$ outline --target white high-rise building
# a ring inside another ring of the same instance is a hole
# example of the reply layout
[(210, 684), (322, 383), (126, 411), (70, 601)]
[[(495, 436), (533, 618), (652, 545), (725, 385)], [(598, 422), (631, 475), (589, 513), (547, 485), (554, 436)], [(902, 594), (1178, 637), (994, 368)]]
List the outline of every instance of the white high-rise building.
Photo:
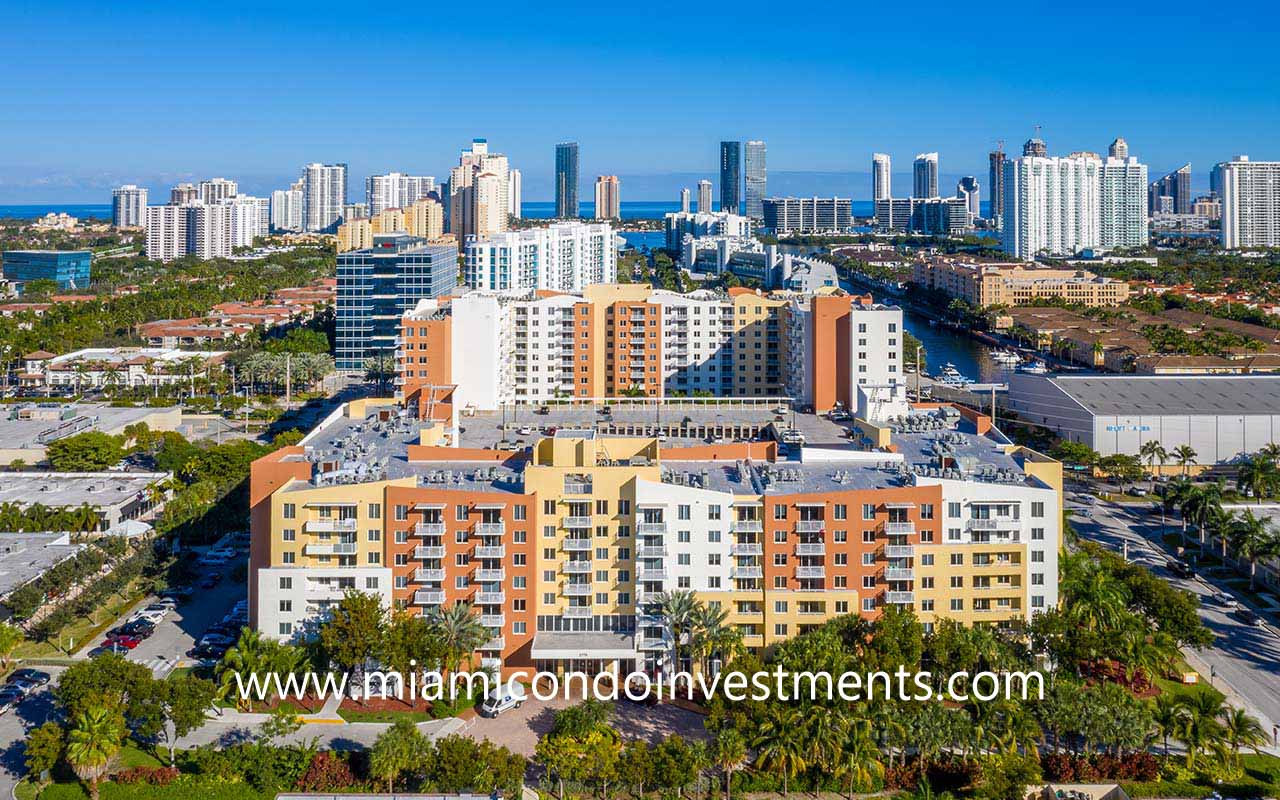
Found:
[(939, 197), (939, 185), (938, 181), (939, 169), (939, 157), (937, 152), (917, 154), (913, 163), (913, 190), (912, 197), (920, 199)]
[(880, 153), (873, 153), (873, 200), (885, 200), (891, 198), (891, 158), (888, 154)]
[(535, 289), (577, 293), (590, 284), (615, 282), (617, 275), (617, 249), (613, 229), (608, 223), (558, 222), (546, 227), (497, 233), (484, 237), (469, 237), (465, 243), (463, 276), (465, 284), (474, 289)]
[(697, 185), (697, 209), (698, 213), (713, 213), (712, 198), (712, 182), (704, 179), (699, 181)]
[(1247, 156), (1241, 155), (1229, 161), (1218, 164), (1214, 170), (1215, 183), (1221, 195), (1221, 241), (1224, 248), (1229, 249), (1280, 247), (1280, 162), (1249, 161)]
[(506, 155), (490, 153), (485, 139), (474, 139), (470, 150), (462, 151), (458, 166), (451, 170), (449, 185), (449, 228), (462, 244), (471, 235), (485, 236), (506, 230), (511, 200), (510, 169)]
[(145, 208), (145, 220), (146, 236), (145, 249), (147, 258), (154, 260), (167, 262), (181, 257), (186, 254), (187, 231), (186, 233), (187, 206), (171, 205), (149, 206)]
[[(1148, 245), (1148, 167), (1131, 157), (1109, 157), (1102, 163), (1100, 181), (1100, 222), (1099, 243), (1102, 249), (1140, 247)], [(1111, 150), (1127, 152), (1127, 148), (1122, 139), (1118, 139), (1119, 146), (1113, 143)]]
[(1102, 162), (1095, 154), (1077, 154), (1065, 157), (1024, 156), (1006, 160), (1004, 168), (1004, 214), (1002, 230), (1002, 250), (1015, 257), (1031, 261), (1037, 254), (1072, 255), (1083, 249), (1100, 246), (1100, 177)]
[(970, 222), (981, 217), (980, 204), (980, 186), (976, 176), (963, 176), (957, 184), (956, 196), (964, 200)]
[(508, 173), (508, 183), (509, 213), (511, 217), (518, 219), (522, 218), (522, 177), (520, 169), (510, 169)]
[(228, 201), (215, 204), (196, 202), (180, 205), (148, 206), (146, 212), (146, 257), (156, 260), (168, 261), (190, 255), (203, 259), (226, 257), (233, 253), (233, 220), (239, 211), (243, 213), (240, 224), (245, 229), (256, 227), (260, 218), (258, 204)]
[(370, 216), (375, 216), (389, 208), (405, 208), (418, 200), (426, 197), (436, 189), (434, 176), (414, 176), (394, 172), (383, 175), (374, 175), (366, 177), (366, 201)]
[(294, 232), (301, 231), (303, 226), (303, 181), (298, 181), (291, 185), (290, 189), (273, 191), (271, 199), (271, 228), (275, 230)]
[(616, 175), (598, 176), (595, 186), (594, 211), (594, 218), (598, 220), (607, 220), (620, 219), (620, 182)]
[(199, 197), (201, 201), (207, 204), (216, 203), (224, 199), (236, 196), (238, 192), (238, 184), (234, 181), (219, 177), (201, 182), (198, 187)]
[(303, 217), (303, 229), (308, 232), (332, 232), (341, 221), (347, 193), (347, 165), (312, 163), (305, 167), (302, 174), (303, 193), (302, 197)]
[(239, 195), (222, 200), (220, 204), (229, 207), (228, 232), (230, 247), (252, 247), (255, 237), (268, 235), (270, 225), (270, 201), (266, 198), (261, 198), (245, 195)]
[(752, 219), (759, 221), (763, 219), (763, 201), (767, 193), (767, 175), (766, 142), (758, 140), (751, 140), (744, 143), (744, 183), (745, 215)]
[(680, 192), (680, 207), (681, 213), (689, 213), (691, 210), (691, 205), (690, 192), (688, 188), (682, 188)]
[(124, 227), (142, 227), (145, 223), (148, 190), (129, 183), (113, 190), (112, 205), (112, 225), (117, 228)]

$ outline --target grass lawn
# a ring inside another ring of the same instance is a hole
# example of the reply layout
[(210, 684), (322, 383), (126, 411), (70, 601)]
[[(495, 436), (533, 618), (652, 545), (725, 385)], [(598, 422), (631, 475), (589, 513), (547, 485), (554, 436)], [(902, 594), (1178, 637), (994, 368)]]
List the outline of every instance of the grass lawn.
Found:
[(431, 713), (418, 711), (384, 711), (339, 710), (339, 716), (347, 722), (360, 722), (393, 723), (400, 719), (407, 719), (414, 723), (429, 721), (436, 718)]
[[(1155, 683), (1164, 693), (1168, 693), (1178, 700), (1188, 700), (1200, 694), (1209, 694), (1216, 695), (1220, 700), (1226, 698), (1223, 694), (1208, 684), (1206, 676), (1201, 675), (1198, 683), (1192, 684), (1185, 684), (1177, 680), (1164, 677), (1156, 678)], [(1180, 659), (1174, 668), (1175, 675), (1194, 671), (1184, 660)]]
[[(22, 659), (59, 658), (71, 655), (112, 627), (116, 620), (144, 596), (142, 585), (144, 579), (138, 578), (129, 584), (123, 595), (113, 595), (89, 617), (80, 618), (66, 626), (52, 642), (23, 641), (15, 649), (13, 658)], [(64, 645), (69, 647), (70, 651), (63, 649)]]
[(1280, 796), (1280, 758), (1263, 754), (1245, 754), (1242, 759), (1244, 774), (1237, 779), (1217, 784), (1195, 782), (1167, 781), (1122, 784), (1122, 788), (1132, 797), (1139, 798), (1174, 797), (1185, 798), (1203, 798), (1216, 791), (1227, 797), (1251, 798)]

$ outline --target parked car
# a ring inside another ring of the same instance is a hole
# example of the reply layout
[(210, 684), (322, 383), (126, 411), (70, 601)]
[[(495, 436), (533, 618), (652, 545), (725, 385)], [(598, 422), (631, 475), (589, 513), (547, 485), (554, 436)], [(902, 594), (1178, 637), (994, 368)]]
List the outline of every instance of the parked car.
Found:
[(482, 716), (495, 717), (507, 710), (521, 707), (526, 699), (525, 690), (518, 684), (513, 685), (503, 684), (490, 691), (480, 705), (479, 712)]
[(1176, 576), (1182, 578), (1191, 578), (1194, 574), (1191, 567), (1184, 562), (1172, 559), (1166, 562), (1166, 567)]
[(25, 695), (18, 691), (5, 689), (0, 691), (0, 715), (3, 715), (18, 705), (24, 699)]
[(155, 625), (147, 620), (140, 619), (125, 623), (109, 631), (107, 638), (112, 638), (120, 636), (135, 636), (141, 639), (146, 639), (154, 633), (155, 629)]
[(149, 611), (144, 609), (135, 613), (130, 617), (129, 622), (140, 621), (146, 621), (156, 626), (166, 615), (166, 611)]
[(1234, 609), (1239, 607), (1239, 603), (1234, 596), (1226, 592), (1215, 592), (1212, 596), (1215, 601), (1220, 605), (1230, 609)]
[(221, 658), (230, 647), (226, 645), (220, 645), (208, 644), (206, 645), (198, 645), (187, 651), (187, 656), (193, 658), (204, 660), (217, 660)]
[(233, 642), (232, 637), (223, 634), (215, 633), (207, 633), (199, 640), (198, 645), (225, 645), (230, 646)]
[(159, 593), (160, 598), (170, 598), (180, 600), (189, 598), (194, 594), (194, 590), (189, 586), (182, 586), (178, 587), (172, 587)]
[(102, 645), (89, 651), (88, 656), (94, 658), (109, 653), (113, 653), (124, 656), (129, 652), (129, 648), (123, 646), (113, 641), (105, 643)]
[(107, 644), (113, 644), (118, 645), (128, 650), (134, 649), (142, 642), (142, 638), (134, 635), (123, 634), (117, 636), (111, 637), (106, 640)]
[(18, 691), (25, 697), (40, 687), (39, 685), (33, 682), (11, 679), (0, 691)]
[(167, 615), (172, 609), (174, 605), (161, 602), (156, 602), (150, 604), (143, 609), (144, 612), (149, 613), (157, 613), (163, 615)]
[(162, 597), (155, 603), (151, 604), (148, 608), (155, 606), (168, 610), (172, 610), (176, 608), (177, 604), (176, 598), (170, 597)]
[(1239, 606), (1234, 613), (1237, 619), (1243, 623), (1257, 627), (1262, 627), (1265, 621), (1262, 617), (1250, 609), (1244, 606)]
[(51, 678), (49, 673), (34, 669), (28, 668), (23, 668), (16, 671), (9, 676), (10, 682), (21, 681), (31, 683), (37, 686), (42, 686), (46, 685), (50, 682)]

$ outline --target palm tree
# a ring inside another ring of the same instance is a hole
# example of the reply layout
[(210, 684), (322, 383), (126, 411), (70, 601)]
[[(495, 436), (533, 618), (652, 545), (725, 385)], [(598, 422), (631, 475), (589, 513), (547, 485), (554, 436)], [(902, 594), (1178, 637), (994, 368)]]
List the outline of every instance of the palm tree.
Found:
[(1169, 740), (1170, 736), (1177, 736), (1181, 731), (1185, 721), (1185, 708), (1172, 694), (1163, 693), (1156, 697), (1153, 712), (1153, 719), (1163, 740), (1163, 753), (1167, 758)]
[(1066, 556), (1064, 561), (1062, 592), (1067, 601), (1066, 611), (1068, 618), (1091, 631), (1113, 629), (1125, 615), (1128, 593), (1123, 584), (1097, 562), (1085, 556)]
[(1154, 467), (1158, 464), (1162, 468), (1168, 459), (1169, 454), (1159, 440), (1153, 439), (1145, 442), (1140, 446), (1139, 457), (1147, 463), (1151, 476), (1151, 482), (1148, 493), (1154, 492), (1155, 471)]
[(1163, 523), (1163, 514), (1167, 511), (1178, 510), (1181, 521), (1181, 547), (1186, 548), (1186, 533), (1188, 518), (1183, 510), (1186, 506), (1191, 494), (1199, 490), (1187, 477), (1180, 476), (1169, 484), (1162, 501), (1162, 525)]
[(1195, 450), (1188, 445), (1180, 445), (1172, 451), (1172, 455), (1176, 463), (1182, 467), (1184, 476), (1188, 475), (1189, 467), (1195, 460), (1198, 454)]
[(1188, 769), (1193, 769), (1199, 753), (1222, 749), (1225, 733), (1219, 719), (1225, 712), (1222, 697), (1214, 692), (1203, 691), (1196, 694), (1182, 703), (1184, 713), (1180, 736), (1187, 748), (1186, 765)]
[(862, 719), (849, 725), (847, 734), (840, 744), (833, 772), (836, 777), (844, 776), (848, 778), (848, 799), (852, 800), (855, 790), (869, 791), (874, 789), (876, 781), (883, 778), (885, 769), (880, 760), (880, 754), (871, 737), (869, 720)]
[(488, 630), (482, 625), (470, 604), (459, 602), (446, 606), (436, 606), (429, 612), (428, 621), (432, 630), (439, 639), (446, 655), (447, 666), (451, 672), (456, 672), (464, 658), (469, 656), (488, 641), (490, 637)]
[(1246, 560), (1250, 567), (1250, 590), (1256, 588), (1256, 571), (1258, 562), (1276, 556), (1280, 556), (1280, 532), (1275, 531), (1269, 518), (1256, 518), (1247, 510), (1244, 515), (1236, 519), (1228, 532), (1238, 558)]
[(1275, 461), (1261, 456), (1256, 456), (1243, 462), (1239, 469), (1237, 477), (1237, 487), (1239, 491), (1252, 495), (1260, 505), (1264, 497), (1273, 491), (1279, 475)]
[(1232, 708), (1223, 710), (1222, 719), (1225, 742), (1230, 746), (1238, 769), (1241, 764), (1241, 749), (1247, 747), (1252, 748), (1256, 751), (1267, 742), (1267, 737), (1261, 723), (1241, 708)]
[(67, 739), (66, 758), (78, 777), (88, 782), (90, 797), (95, 800), (99, 797), (98, 782), (107, 771), (111, 761), (120, 750), (124, 734), (124, 722), (115, 710), (95, 705), (87, 708), (75, 718)]
[(1223, 497), (1224, 485), (1221, 481), (1214, 483), (1196, 487), (1187, 497), (1182, 512), (1198, 527), (1199, 539), (1202, 548), (1205, 541), (1206, 529), (1209, 523), (1220, 517), (1222, 513), (1221, 505)]
[(691, 591), (676, 590), (659, 595), (656, 604), (658, 614), (662, 617), (672, 639), (672, 655), (673, 669), (679, 673), (682, 664), (680, 650), (682, 642), (692, 631), (700, 603)]
[(807, 754), (809, 749), (801, 713), (793, 706), (777, 704), (769, 707), (766, 717), (759, 726), (753, 743), (757, 752), (757, 766), (762, 769), (771, 769), (781, 774), (784, 798), (789, 795), (789, 779), (808, 768)]
[(219, 690), (224, 698), (234, 693), (237, 708), (242, 711), (251, 708), (252, 698), (244, 696), (244, 691), (236, 691), (246, 685), (252, 675), (266, 675), (272, 667), (269, 649), (271, 643), (264, 640), (256, 629), (245, 628), (241, 633), (235, 645), (226, 651), (218, 665), (219, 677)]
[(719, 732), (713, 742), (713, 751), (712, 756), (715, 766), (719, 768), (724, 776), (725, 786), (725, 800), (731, 800), (731, 784), (733, 772), (740, 768), (746, 757), (746, 745), (740, 733), (735, 729), (726, 727)]

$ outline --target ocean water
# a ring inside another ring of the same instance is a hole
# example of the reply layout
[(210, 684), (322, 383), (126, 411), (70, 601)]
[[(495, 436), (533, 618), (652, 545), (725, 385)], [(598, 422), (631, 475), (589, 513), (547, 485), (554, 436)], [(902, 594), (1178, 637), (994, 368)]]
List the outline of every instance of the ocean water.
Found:
[(17, 219), (34, 219), (50, 213), (59, 213), (63, 212), (78, 218), (87, 218), (92, 217), (110, 220), (112, 209), (111, 204), (34, 204), (32, 205), (0, 205), (0, 218)]

